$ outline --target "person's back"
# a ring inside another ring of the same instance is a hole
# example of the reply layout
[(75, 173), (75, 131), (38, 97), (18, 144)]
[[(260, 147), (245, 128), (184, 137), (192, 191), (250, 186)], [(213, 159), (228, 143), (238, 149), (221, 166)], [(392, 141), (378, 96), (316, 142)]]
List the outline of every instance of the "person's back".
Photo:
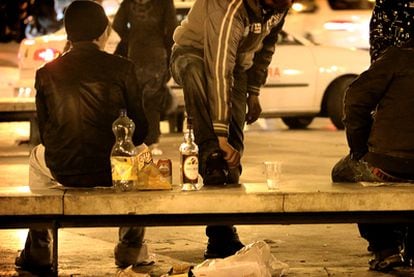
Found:
[[(414, 40), (410, 40), (401, 46), (392, 46), (388, 48), (372, 63), (369, 69), (361, 74), (349, 87), (345, 95), (344, 106), (344, 122), (350, 154), (338, 161), (332, 170), (332, 181), (337, 182), (367, 182), (414, 183), (414, 87), (412, 83), (414, 76), (414, 70), (412, 66), (414, 62)], [(368, 262), (371, 270), (388, 272), (394, 267), (408, 264), (414, 257), (413, 244), (407, 244), (412, 238), (412, 227), (403, 223), (398, 224), (392, 223), (373, 224), (369, 223), (359, 223), (358, 225), (361, 236), (369, 242), (369, 249), (374, 253), (374, 258)]]
[[(71, 3), (65, 13), (65, 28), (72, 46), (70, 51), (37, 71), (35, 84), (36, 92), (36, 105), (41, 143), (32, 149), (29, 160), (29, 185), (31, 190), (47, 188), (57, 182), (64, 186), (77, 186), (88, 187), (112, 185), (110, 158), (111, 149), (115, 142), (115, 137), (112, 131), (112, 123), (118, 117), (120, 109), (126, 109), (128, 115), (137, 125), (133, 138), (134, 144), (141, 144), (147, 132), (147, 121), (143, 112), (142, 95), (138, 88), (133, 62), (103, 52), (110, 30), (109, 21), (102, 6), (92, 1), (78, 0)], [(47, 275), (44, 271), (50, 271), (52, 266), (52, 244), (53, 238), (50, 229), (30, 229), (24, 248), (16, 259), (15, 265), (23, 269), (37, 273), (41, 276)], [(119, 240), (114, 251), (116, 265), (123, 267), (138, 263), (147, 257), (147, 249), (143, 243), (144, 227), (120, 227)]]
[[(128, 56), (135, 62), (141, 65), (159, 58), (160, 55), (164, 55), (165, 51), (169, 52), (172, 45), (172, 33), (176, 25), (176, 19), (174, 7), (172, 1), (160, 0), (144, 0), (140, 1), (130, 0), (124, 0), (121, 4), (120, 11), (114, 19), (113, 27), (120, 35), (123, 38), (127, 36), (129, 47), (129, 52)], [(130, 29), (125, 29), (128, 25)]]
[[(414, 79), (414, 70), (412, 66), (414, 62), (414, 41), (412, 40), (403, 47), (389, 47), (377, 61), (372, 64), (369, 70), (365, 72), (350, 86), (345, 99), (345, 118), (344, 122), (351, 145), (351, 151), (366, 153), (364, 159), (374, 166), (378, 167), (393, 175), (410, 179), (414, 179), (414, 88), (412, 80)], [(375, 110), (373, 122), (370, 115)], [(363, 126), (371, 126), (372, 120), (372, 128)]]
[(39, 121), (41, 140), (46, 148), (46, 163), (53, 173), (57, 180), (65, 185), (78, 186), (111, 186), (111, 175), (109, 157), (111, 149), (115, 141), (112, 131), (112, 122), (118, 117), (120, 109), (131, 105), (128, 115), (137, 125), (133, 140), (137, 145), (142, 143), (145, 135), (146, 125), (142, 111), (136, 103), (141, 103), (142, 96), (133, 80), (135, 72), (131, 61), (100, 51), (97, 45), (90, 42), (77, 42), (69, 52), (45, 66), (37, 72), (36, 84), (39, 113)]

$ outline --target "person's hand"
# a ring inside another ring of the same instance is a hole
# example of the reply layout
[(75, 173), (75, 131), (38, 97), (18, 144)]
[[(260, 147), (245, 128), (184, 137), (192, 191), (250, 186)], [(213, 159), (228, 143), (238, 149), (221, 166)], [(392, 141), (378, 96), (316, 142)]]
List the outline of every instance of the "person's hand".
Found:
[(249, 95), (249, 96), (247, 99), (248, 113), (247, 111), (246, 120), (247, 124), (251, 124), (255, 122), (259, 117), (262, 111), (258, 95)]
[(224, 158), (228, 164), (229, 168), (234, 168), (239, 166), (241, 157), (239, 152), (231, 146), (228, 142), (227, 137), (218, 137), (219, 145), (220, 149), (222, 150), (224, 154)]

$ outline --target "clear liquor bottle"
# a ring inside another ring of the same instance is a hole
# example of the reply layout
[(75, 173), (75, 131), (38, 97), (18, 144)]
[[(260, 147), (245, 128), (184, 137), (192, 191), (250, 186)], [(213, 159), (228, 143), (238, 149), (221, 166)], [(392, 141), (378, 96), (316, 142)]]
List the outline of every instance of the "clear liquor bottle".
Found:
[(112, 182), (116, 191), (129, 191), (133, 189), (137, 181), (137, 171), (135, 165), (136, 149), (132, 141), (132, 136), (135, 129), (135, 123), (128, 117), (125, 109), (121, 109), (119, 117), (113, 122), (112, 127), (116, 140), (111, 152), (111, 158), (110, 156), (112, 175)]
[(180, 182), (182, 190), (198, 190), (198, 169), (199, 165), (198, 154), (199, 150), (197, 145), (194, 141), (194, 135), (193, 130), (192, 121), (191, 117), (187, 117), (187, 129), (184, 133), (184, 139), (183, 143), (179, 146), (180, 158)]

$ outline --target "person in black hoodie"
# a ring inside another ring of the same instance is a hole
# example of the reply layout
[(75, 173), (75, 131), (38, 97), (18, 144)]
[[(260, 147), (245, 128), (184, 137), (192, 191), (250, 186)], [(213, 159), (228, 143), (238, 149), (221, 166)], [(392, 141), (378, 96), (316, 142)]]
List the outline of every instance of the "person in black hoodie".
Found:
[[(334, 167), (332, 171), (332, 181), (337, 182), (399, 182), (410, 183), (414, 182), (414, 89), (412, 81), (414, 77), (414, 39), (410, 39), (399, 46), (390, 46), (372, 63), (369, 69), (361, 74), (350, 86), (346, 92), (344, 102), (344, 122), (348, 144), (350, 148), (350, 154), (340, 160)], [(398, 265), (404, 264), (404, 254), (408, 251), (402, 252), (405, 238), (409, 226), (402, 224), (361, 224), (359, 226), (361, 234), (369, 243), (369, 248), (375, 256), (369, 263), (370, 269), (380, 271), (387, 271)]]
[(372, 15), (370, 22), (370, 49), (371, 61), (375, 61), (389, 46), (396, 46), (398, 47), (402, 45), (411, 38), (410, 29), (414, 22), (414, 0), (376, 0)]
[[(68, 52), (42, 67), (36, 73), (35, 85), (36, 91), (36, 104), (41, 143), (32, 150), (29, 161), (29, 183), (31, 190), (44, 189), (57, 182), (65, 186), (77, 187), (112, 186), (110, 158), (111, 149), (115, 142), (115, 137), (112, 131), (112, 123), (119, 115), (120, 109), (126, 109), (128, 116), (136, 123), (136, 130), (133, 136), (133, 142), (137, 145), (142, 144), (147, 133), (147, 122), (142, 105), (142, 93), (138, 89), (134, 64), (126, 59), (102, 51), (109, 36), (110, 27), (103, 8), (93, 1), (79, 0), (72, 3), (66, 10), (64, 21), (67, 36), (73, 47)], [(52, 265), (52, 242), (51, 229), (30, 229), (24, 248), (16, 259), (15, 264), (23, 269), (31, 271), (49, 271)], [(116, 265), (124, 267), (136, 263), (145, 258), (145, 249), (143, 245), (144, 227), (121, 227), (115, 253)]]

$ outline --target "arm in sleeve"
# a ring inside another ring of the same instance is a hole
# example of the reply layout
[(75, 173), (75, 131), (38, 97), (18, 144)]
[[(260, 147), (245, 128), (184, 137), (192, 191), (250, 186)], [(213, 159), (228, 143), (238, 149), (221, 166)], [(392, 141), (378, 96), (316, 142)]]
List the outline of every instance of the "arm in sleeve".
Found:
[(47, 108), (46, 103), (45, 97), (41, 80), (42, 80), (41, 75), (41, 69), (36, 72), (35, 83), (36, 95), (35, 99), (36, 103), (36, 110), (39, 128), (40, 140), (43, 145), (44, 143), (43, 136), (45, 127), (45, 123), (47, 122), (49, 116)]
[(135, 131), (133, 135), (133, 141), (135, 145), (139, 145), (143, 143), (148, 131), (148, 123), (144, 112), (143, 105), (143, 95), (141, 91), (138, 86), (134, 65), (131, 61), (130, 61), (127, 73), (125, 91), (125, 95), (127, 111), (128, 116), (134, 121), (135, 125)]
[(113, 30), (115, 30), (121, 39), (122, 40), (127, 40), (128, 32), (128, 2), (130, 1), (124, 0), (120, 5), (116, 14), (113, 21), (112, 26)]
[(238, 12), (244, 1), (233, 1), (228, 4), (226, 9), (219, 9), (208, 16), (205, 25), (205, 48), (204, 50), (207, 82), (207, 89), (206, 93), (210, 108), (211, 119), (213, 124), (214, 132), (219, 136), (228, 136), (228, 127), (231, 111), (231, 92), (233, 84), (233, 70), (235, 66), (236, 57), (238, 46), (244, 30), (243, 23)]
[(389, 85), (392, 81), (394, 74), (394, 65), (398, 56), (394, 55), (395, 49), (390, 48), (383, 56), (371, 65), (369, 69), (361, 74), (349, 87), (345, 94), (344, 103), (344, 122), (348, 144), (350, 148), (350, 152), (359, 157), (365, 154), (368, 150), (367, 144), (373, 120), (372, 114), (375, 110), (378, 104), (386, 92)]
[(260, 87), (265, 83), (267, 76), (267, 71), (268, 67), (272, 60), (272, 57), (275, 51), (276, 43), (278, 39), (278, 35), (282, 29), (287, 14), (287, 10), (283, 15), (281, 20), (276, 26), (272, 28), (269, 34), (263, 40), (261, 49), (257, 52), (255, 54), (252, 67), (247, 71), (248, 77), (248, 94), (259, 95)]
[(166, 0), (166, 6), (164, 18), (164, 31), (165, 35), (164, 38), (165, 47), (167, 51), (168, 60), (171, 54), (171, 49), (174, 43), (173, 39), (173, 35), (174, 31), (178, 24), (177, 21), (176, 11), (172, 0), (168, 0), (167, 2)]

